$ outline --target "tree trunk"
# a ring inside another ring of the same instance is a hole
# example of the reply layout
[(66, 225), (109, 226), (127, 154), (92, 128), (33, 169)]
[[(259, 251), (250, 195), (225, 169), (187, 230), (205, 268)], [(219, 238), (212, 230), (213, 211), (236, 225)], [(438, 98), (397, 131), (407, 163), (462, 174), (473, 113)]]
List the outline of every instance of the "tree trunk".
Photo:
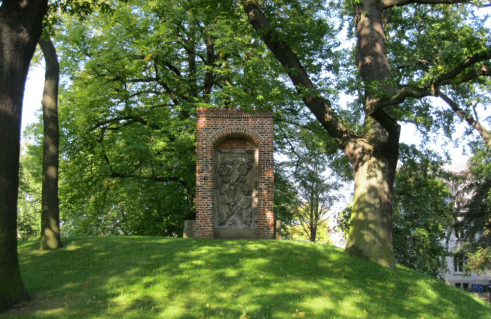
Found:
[(315, 228), (314, 227), (314, 216), (313, 207), (314, 203), (312, 201), (312, 197), (311, 197), (309, 205), (309, 224), (310, 234), (310, 238), (309, 238), (311, 242), (315, 242), (316, 232)]
[(39, 38), (41, 34), (42, 20), (46, 11), (47, 1), (12, 0), (8, 1), (4, 0), (0, 8), (0, 145), (0, 284), (0, 312), (5, 311), (15, 303), (29, 298), (21, 278), (18, 260), (17, 247), (17, 204), (19, 177), (19, 161), (22, 101), (29, 65)]
[(354, 5), (357, 41), (357, 60), (362, 80), (368, 89), (365, 90), (365, 112), (366, 116), (363, 128), (363, 136), (347, 145), (344, 150), (353, 165), (355, 178), (355, 184), (353, 208), (351, 218), (351, 223), (346, 250), (348, 254), (368, 259), (386, 267), (395, 268), (395, 263), (393, 255), (392, 236), (392, 217), (393, 187), (398, 157), (399, 145), (400, 125), (383, 110), (372, 114), (371, 102), (377, 100), (376, 94), (380, 91), (390, 93), (392, 89), (387, 82), (392, 77), (385, 49), (385, 36), (383, 27), (382, 8), (378, 0), (366, 0)]
[(312, 225), (311, 232), (311, 236), (310, 240), (311, 242), (315, 242), (316, 241), (317, 229), (317, 222), (313, 222)]
[[(386, 141), (372, 142), (372, 145), (360, 141), (348, 150), (347, 154), (353, 164), (355, 179), (354, 199), (350, 223), (350, 228), (346, 250), (348, 254), (368, 259), (385, 267), (395, 268), (395, 263), (393, 255), (392, 236), (392, 219), (393, 187), (398, 157), (399, 136), (396, 131), (393, 136), (389, 135)], [(376, 126), (380, 126), (373, 119), (369, 119)]]
[(43, 153), (42, 205), (41, 230), (41, 249), (57, 249), (62, 247), (60, 234), (59, 217), (58, 178), (59, 156), (59, 129), (57, 104), (58, 98), (59, 76), (59, 64), (55, 48), (49, 36), (39, 38), (39, 44), (43, 53), (46, 65), (45, 81), (42, 101), (43, 107), (44, 136)]

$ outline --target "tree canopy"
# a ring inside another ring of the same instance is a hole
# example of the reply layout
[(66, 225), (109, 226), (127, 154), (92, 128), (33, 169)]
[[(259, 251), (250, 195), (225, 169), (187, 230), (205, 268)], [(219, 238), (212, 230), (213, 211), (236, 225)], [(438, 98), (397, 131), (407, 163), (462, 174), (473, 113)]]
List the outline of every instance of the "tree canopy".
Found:
[[(111, 2), (90, 10), (90, 20), (62, 14), (63, 27), (56, 31), (56, 44), (60, 54), (64, 82), (60, 99), (62, 139), (60, 196), (65, 231), (88, 234), (129, 234), (178, 235), (182, 230), (182, 221), (194, 215), (195, 169), (195, 124), (197, 107), (238, 107), (251, 111), (267, 108), (275, 111), (276, 151), (286, 153), (288, 145), (281, 140), (295, 137), (299, 128), (314, 131), (328, 146), (323, 150), (330, 165), (345, 179), (355, 179), (348, 252), (390, 267), (394, 265), (392, 223), (397, 221), (399, 203), (393, 201), (393, 190), (399, 154), (400, 123), (412, 123), (426, 138), (442, 132), (450, 139), (459, 118), (463, 118), (486, 140), (486, 132), (481, 114), (489, 103), (490, 31), (485, 18), (475, 14), (479, 4), (442, 1), (371, 1), (339, 2), (282, 0), (278, 1), (133, 1)], [(286, 205), (277, 204), (278, 213), (291, 218)], [(429, 97), (438, 97), (448, 105), (437, 104)], [(441, 188), (428, 182), (425, 187)]]
[[(355, 185), (347, 252), (371, 260), (388, 267), (394, 267), (392, 238), (393, 187), (399, 151), (400, 122), (412, 122), (426, 132), (441, 128), (449, 135), (453, 132), (454, 114), (464, 117), (489, 145), (489, 133), (473, 114), (465, 111), (478, 104), (469, 105), (469, 101), (478, 99), (481, 107), (488, 102), (489, 98), (480, 99), (482, 93), (489, 92), (489, 61), (491, 57), (490, 33), (484, 22), (487, 18), (481, 19), (475, 15), (475, 3), (464, 1), (414, 1), (398, 0), (376, 1), (370, 0), (336, 3), (319, 1), (305, 4), (295, 1), (249, 1), (244, 1), (244, 10), (252, 26), (284, 69), (305, 105), (329, 134), (334, 138), (353, 166)], [(321, 62), (325, 70), (330, 69), (332, 73), (312, 70), (310, 57), (322, 46), (312, 47), (303, 44), (308, 40), (321, 39), (324, 44), (327, 33), (309, 33), (309, 29), (299, 37), (287, 36), (289, 29), (295, 30), (297, 18), (307, 11), (311, 14), (304, 21), (330, 20), (347, 23), (348, 32), (356, 43), (339, 56), (339, 60), (325, 59)], [(356, 95), (350, 109), (340, 108), (329, 95), (333, 88), (338, 95), (342, 92)], [(442, 110), (428, 101), (429, 96), (441, 97), (451, 108)], [(331, 84), (338, 76), (343, 78), (337, 85)], [(300, 11), (295, 15), (289, 13)]]

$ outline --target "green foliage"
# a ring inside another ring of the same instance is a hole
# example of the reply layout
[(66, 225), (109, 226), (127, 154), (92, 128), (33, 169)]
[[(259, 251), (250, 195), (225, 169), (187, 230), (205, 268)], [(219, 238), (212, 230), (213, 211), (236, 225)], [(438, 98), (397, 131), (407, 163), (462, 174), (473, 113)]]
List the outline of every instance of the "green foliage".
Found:
[[(183, 220), (194, 217), (195, 176), (195, 125), (197, 107), (240, 107), (247, 110), (276, 109), (288, 106), (297, 108), (301, 100), (281, 76), (282, 69), (260, 41), (251, 36), (249, 25), (240, 7), (232, 3), (201, 1), (75, 1), (53, 2), (53, 16), (63, 22), (63, 28), (52, 22), (63, 72), (59, 111), (61, 127), (60, 201), (64, 234), (91, 234), (181, 235)], [(324, 15), (317, 13), (325, 5), (318, 1), (285, 1), (277, 16), (277, 23), (295, 13), (294, 27), (287, 31), (289, 40), (296, 43), (297, 51), (315, 72), (321, 70), (321, 61), (331, 55), (329, 47), (335, 45), (333, 29)], [(291, 189), (285, 184), (285, 201), (278, 205), (278, 217), (288, 224)], [(280, 116), (290, 120), (296, 115), (285, 110)], [(323, 37), (313, 40), (308, 37), (312, 32)], [(274, 11), (277, 3), (271, 2), (267, 7)]]
[(39, 140), (40, 134), (42, 130), (42, 123), (37, 123), (28, 126), (24, 133), (24, 143), (21, 148), (20, 161), (19, 186), (18, 209), (17, 215), (18, 233), (19, 240), (30, 240), (39, 238), (41, 225), (41, 201), (42, 179), (42, 140)]
[(20, 263), (26, 285), (36, 296), (29, 306), (3, 315), (5, 319), (23, 318), (79, 319), (112, 318), (125, 319), (136, 318), (257, 318), (336, 318), (345, 319), (374, 317), (378, 318), (439, 319), (443, 317), (450, 319), (486, 318), (490, 309), (484, 302), (463, 291), (447, 285), (443, 281), (400, 267), (394, 270), (386, 269), (362, 259), (350, 257), (332, 246), (290, 241), (259, 241), (231, 240), (227, 241), (149, 237), (120, 237), (64, 238), (65, 249), (50, 252), (40, 251), (36, 242), (22, 244), (19, 248)]
[[(448, 5), (432, 5), (418, 4), (391, 8), (386, 14), (391, 19), (386, 28), (388, 57), (395, 81), (401, 84), (408, 84), (418, 87), (422, 87), (429, 84), (432, 79), (453, 69), (468, 57), (488, 50), (491, 45), (489, 35), (491, 31), (485, 22), (487, 17), (480, 18), (475, 13), (475, 8), (466, 4)], [(425, 98), (421, 100), (415, 99), (406, 100), (394, 113), (400, 120), (413, 123), (421, 130), (425, 132), (436, 132), (442, 129), (447, 137), (452, 137), (456, 123), (453, 112), (449, 109), (440, 109), (436, 103)], [(490, 85), (489, 79), (482, 77), (470, 82), (447, 86), (442, 89), (456, 101), (462, 109), (469, 110), (483, 92), (489, 91)], [(482, 65), (489, 65), (489, 61), (484, 61), (463, 72), (454, 82), (458, 83), (458, 80)], [(478, 106), (485, 109), (489, 102), (483, 100)], [(424, 134), (424, 138), (429, 136)]]
[(345, 240), (346, 239), (347, 239), (350, 227), (350, 222), (352, 210), (352, 206), (348, 205), (345, 209), (338, 214), (336, 218), (337, 226), (337, 227), (342, 234)]
[(442, 169), (443, 162), (434, 153), (428, 152), (424, 153), (410, 146), (401, 145), (400, 152), (401, 165), (397, 171), (394, 193), (393, 235), (394, 255), (397, 262), (408, 267), (433, 276), (440, 276), (446, 269), (445, 257), (448, 255), (444, 244), (446, 235), (453, 223), (453, 205), (449, 188), (444, 181), (448, 176)]
[[(279, 183), (281, 196), (287, 197), (286, 205), (282, 204), (283, 208), (289, 209), (289, 216), (291, 221), (287, 223), (287, 238), (304, 239), (316, 241), (318, 232), (322, 234), (320, 239), (329, 243), (328, 226), (327, 226), (329, 215), (334, 215), (332, 208), (335, 202), (343, 197), (336, 193), (340, 185), (334, 178), (334, 174), (328, 176), (326, 172), (328, 168), (328, 150), (334, 146), (328, 143), (332, 141), (327, 137), (323, 140), (324, 134), (319, 136), (306, 127), (297, 127), (283, 123), (282, 127), (283, 139), (278, 144), (284, 148), (282, 156), (286, 159), (275, 165), (280, 179)], [(279, 200), (275, 192), (275, 201)]]
[(464, 267), (466, 272), (474, 272), (480, 275), (484, 275), (489, 272), (489, 268), (491, 264), (491, 247), (480, 247), (476, 249), (471, 253), (468, 254), (467, 262)]
[[(32, 152), (23, 150), (21, 151), (20, 166), (18, 207), (17, 218), (18, 236), (20, 240), (29, 240), (38, 238), (40, 234), (41, 218), (41, 164), (39, 160), (43, 156), (39, 157), (33, 156)], [(34, 148), (34, 145), (24, 144), (23, 148), (27, 147), (29, 149)]]
[(63, 230), (66, 234), (91, 234), (181, 235), (183, 221), (194, 217), (196, 107), (240, 107), (247, 110), (270, 109), (299, 102), (291, 101), (292, 91), (280, 78), (279, 67), (267, 53), (264, 46), (251, 36), (248, 23), (237, 8), (216, 2), (202, 1), (177, 2), (171, 1), (135, 1), (111, 2), (111, 11), (92, 6), (90, 19), (82, 19), (69, 15), (63, 15), (64, 27), (56, 32), (56, 39), (64, 76), (64, 85), (60, 93), (61, 155), (60, 205), (64, 221)]
[[(288, 177), (284, 169), (282, 169), (280, 165), (276, 165), (274, 179), (275, 194), (274, 209), (275, 215), (275, 219), (281, 220), (283, 225), (292, 225), (294, 218), (295, 212), (301, 204), (299, 197), (298, 192), (295, 186), (292, 182)], [(289, 235), (285, 233), (286, 237)]]
[(51, 34), (53, 32), (53, 28), (62, 23), (63, 13), (82, 19), (86, 19), (90, 17), (91, 13), (95, 10), (100, 10), (104, 12), (111, 12), (111, 0), (52, 0), (48, 2), (48, 9), (42, 26)]
[[(303, 241), (311, 241), (309, 235), (306, 231), (302, 226), (303, 225), (294, 224), (286, 227), (285, 226), (286, 230), (287, 236), (283, 236), (289, 239)], [(324, 220), (326, 221), (317, 226), (316, 233), (316, 238), (315, 242), (322, 244), (331, 245), (333, 244), (330, 236), (331, 232), (331, 229), (328, 224), (328, 220)], [(308, 214), (308, 212), (299, 212), (301, 213)], [(300, 208), (301, 211), (306, 208)]]
[(471, 196), (469, 200), (463, 202), (459, 208), (463, 213), (462, 215), (463, 219), (456, 222), (455, 227), (459, 228), (464, 230), (460, 239), (461, 249), (461, 253), (466, 254), (468, 262), (466, 266), (466, 271), (470, 271), (478, 273), (489, 271), (491, 256), (490, 250), (491, 244), (491, 156), (490, 151), (483, 142), (478, 142), (473, 145), (473, 155), (468, 162), (468, 171), (465, 172), (461, 181), (463, 185), (462, 192)]

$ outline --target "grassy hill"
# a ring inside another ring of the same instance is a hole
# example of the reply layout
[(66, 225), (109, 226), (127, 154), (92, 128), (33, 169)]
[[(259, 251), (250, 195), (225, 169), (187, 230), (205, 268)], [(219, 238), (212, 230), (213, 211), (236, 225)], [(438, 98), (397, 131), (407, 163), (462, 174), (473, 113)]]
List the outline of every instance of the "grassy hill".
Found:
[(388, 270), (366, 261), (350, 257), (337, 248), (301, 242), (275, 241), (230, 241), (144, 237), (64, 238), (65, 249), (50, 252), (39, 251), (37, 242), (24, 243), (19, 246), (21, 269), (24, 281), (34, 300), (1, 316), (1, 318), (76, 318), (119, 318), (241, 318), (393, 318), (438, 319), (491, 318), (491, 308), (468, 294), (434, 279), (406, 269)]

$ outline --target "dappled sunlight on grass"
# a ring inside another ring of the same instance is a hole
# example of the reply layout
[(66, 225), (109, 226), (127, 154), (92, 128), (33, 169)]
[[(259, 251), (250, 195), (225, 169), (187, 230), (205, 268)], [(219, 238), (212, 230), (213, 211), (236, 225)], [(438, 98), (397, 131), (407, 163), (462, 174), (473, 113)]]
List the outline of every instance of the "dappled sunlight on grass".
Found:
[(23, 243), (19, 249), (24, 282), (35, 299), (24, 308), (7, 313), (4, 318), (77, 318), (178, 318), (302, 318), (443, 318), (454, 319), (482, 317), (491, 309), (470, 296), (439, 281), (405, 269), (389, 270), (361, 259), (349, 257), (337, 248), (309, 243), (272, 241), (232, 241), (143, 237), (65, 238), (66, 249), (39, 253), (37, 244)]

